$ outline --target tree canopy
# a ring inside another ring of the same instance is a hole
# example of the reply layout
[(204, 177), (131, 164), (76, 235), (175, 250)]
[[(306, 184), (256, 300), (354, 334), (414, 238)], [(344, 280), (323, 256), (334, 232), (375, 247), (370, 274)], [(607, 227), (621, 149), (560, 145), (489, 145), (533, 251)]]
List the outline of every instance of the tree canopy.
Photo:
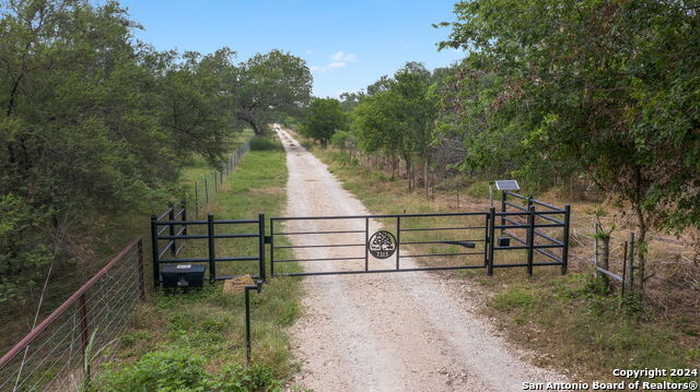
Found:
[(305, 116), (302, 122), (301, 131), (303, 134), (322, 143), (323, 146), (326, 146), (337, 130), (343, 129), (346, 125), (347, 118), (338, 100), (331, 98), (314, 98), (308, 108)]

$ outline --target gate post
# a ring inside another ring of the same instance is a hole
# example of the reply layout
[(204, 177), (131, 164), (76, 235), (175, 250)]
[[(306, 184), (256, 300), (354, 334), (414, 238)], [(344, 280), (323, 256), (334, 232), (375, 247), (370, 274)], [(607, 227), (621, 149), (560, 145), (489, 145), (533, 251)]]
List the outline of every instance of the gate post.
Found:
[(151, 219), (151, 230), (152, 252), (153, 275), (154, 283), (154, 289), (158, 288), (160, 284), (159, 251), (159, 243), (157, 237), (158, 235), (157, 230), (157, 216), (152, 214)]
[(266, 280), (265, 257), (265, 215), (260, 213), (258, 217), (259, 233), (259, 279), (264, 282)]
[(531, 200), (532, 199), (528, 198), (528, 202), (529, 206), (528, 211), (528, 215), (527, 242), (527, 271), (529, 276), (533, 276), (533, 269), (534, 247), (535, 225), (535, 208), (531, 204)]
[(490, 222), (488, 230), (488, 239), (489, 237), (488, 246), (488, 255), (487, 276), (493, 276), (494, 260), (494, 256), (495, 234), (495, 222), (496, 216), (494, 207), (491, 207), (489, 213), (489, 220)]
[(208, 254), (210, 273), (210, 283), (214, 283), (216, 279), (215, 249), (214, 234), (215, 236), (214, 223), (214, 216), (210, 213), (207, 218), (208, 236)]
[(567, 273), (568, 265), (568, 257), (570, 242), (570, 224), (571, 206), (567, 204), (565, 207), (565, 210), (564, 223), (565, 221), (563, 237), (564, 246), (562, 250), (562, 261), (561, 274), (563, 275)]

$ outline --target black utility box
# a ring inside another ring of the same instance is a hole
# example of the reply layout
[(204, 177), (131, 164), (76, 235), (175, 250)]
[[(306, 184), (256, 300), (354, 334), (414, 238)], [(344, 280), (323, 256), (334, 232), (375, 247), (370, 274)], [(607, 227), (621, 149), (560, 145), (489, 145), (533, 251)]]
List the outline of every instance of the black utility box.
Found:
[(182, 264), (170, 264), (162, 266), (161, 271), (162, 282), (164, 288), (187, 288), (192, 287), (201, 288), (203, 285), (204, 275), (206, 268), (204, 265)]

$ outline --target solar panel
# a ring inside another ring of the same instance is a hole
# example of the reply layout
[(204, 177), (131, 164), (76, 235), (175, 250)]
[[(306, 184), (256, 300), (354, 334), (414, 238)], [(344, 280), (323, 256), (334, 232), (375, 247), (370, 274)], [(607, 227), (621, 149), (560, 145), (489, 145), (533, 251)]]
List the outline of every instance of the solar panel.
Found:
[(516, 180), (496, 180), (495, 183), (497, 190), (504, 191), (516, 191), (520, 190), (520, 188)]

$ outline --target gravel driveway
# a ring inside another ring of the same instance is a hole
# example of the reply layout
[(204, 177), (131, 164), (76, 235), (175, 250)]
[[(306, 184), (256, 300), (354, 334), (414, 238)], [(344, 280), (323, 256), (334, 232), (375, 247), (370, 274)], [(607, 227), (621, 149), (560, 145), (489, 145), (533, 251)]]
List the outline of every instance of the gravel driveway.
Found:
[[(304, 279), (305, 295), (303, 301), (304, 314), (291, 330), (293, 349), (303, 368), (293, 381), (317, 392), (344, 391), (491, 391), (495, 392), (522, 391), (522, 382), (548, 382), (563, 381), (564, 377), (530, 365), (523, 360), (523, 353), (508, 347), (486, 320), (476, 315), (477, 300), (468, 298), (480, 294), (465, 281), (442, 279), (439, 274), (423, 272), (308, 277)], [(279, 134), (285, 146), (289, 171), (287, 216), (360, 215), (369, 213), (363, 204), (342, 187), (326, 167), (282, 129)], [(288, 231), (340, 230), (357, 230), (358, 221), (292, 221), (287, 224)], [(364, 255), (364, 248), (307, 248), (296, 250), (295, 258), (331, 258)], [(332, 237), (321, 235), (289, 236), (294, 245), (303, 245), (356, 242), (361, 238), (350, 234), (339, 234)], [(316, 271), (358, 269), (365, 264), (363, 260), (306, 262), (304, 267)], [(382, 268), (381, 264), (394, 262), (371, 260), (372, 268)], [(412, 259), (401, 259), (405, 268), (416, 266)], [(378, 222), (370, 222), (370, 233), (380, 226)]]

